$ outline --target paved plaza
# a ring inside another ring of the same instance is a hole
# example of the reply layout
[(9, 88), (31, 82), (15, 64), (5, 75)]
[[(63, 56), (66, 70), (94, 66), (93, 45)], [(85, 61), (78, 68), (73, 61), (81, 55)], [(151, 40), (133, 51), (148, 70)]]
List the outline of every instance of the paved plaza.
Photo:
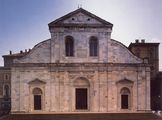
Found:
[(79, 114), (16, 114), (5, 116), (1, 118), (0, 119), (1, 120), (162, 120), (162, 118), (159, 117), (151, 113), (84, 113), (86, 114), (81, 113)]

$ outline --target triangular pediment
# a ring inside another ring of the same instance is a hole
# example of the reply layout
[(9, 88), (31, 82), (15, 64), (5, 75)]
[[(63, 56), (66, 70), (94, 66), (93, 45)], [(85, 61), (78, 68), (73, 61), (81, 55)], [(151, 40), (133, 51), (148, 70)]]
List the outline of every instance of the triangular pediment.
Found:
[(97, 26), (104, 26), (112, 28), (113, 24), (110, 23), (95, 15), (81, 8), (80, 8), (76, 10), (58, 19), (57, 19), (54, 21), (50, 23), (49, 22), (49, 27), (59, 26), (76, 25), (91, 25), (92, 27), (92, 24), (95, 28), (95, 24)]
[(43, 81), (36, 78), (36, 79), (33, 80), (28, 83), (30, 84), (45, 84), (47, 83)]
[(133, 84), (133, 81), (127, 79), (123, 79), (116, 82), (118, 84)]
[(62, 21), (61, 22), (61, 23), (68, 24), (98, 24), (102, 25), (103, 23), (92, 17), (85, 14), (81, 12), (78, 13), (73, 15), (66, 19)]

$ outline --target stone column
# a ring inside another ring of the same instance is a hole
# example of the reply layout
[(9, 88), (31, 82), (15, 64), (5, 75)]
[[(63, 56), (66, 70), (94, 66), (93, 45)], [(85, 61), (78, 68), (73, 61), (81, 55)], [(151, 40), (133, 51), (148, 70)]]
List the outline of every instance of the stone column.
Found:
[(151, 103), (150, 98), (150, 68), (148, 67), (146, 67), (146, 110), (150, 110), (150, 101)]
[(100, 81), (99, 85), (100, 97), (99, 95), (100, 103), (100, 112), (107, 112), (107, 96), (108, 98), (107, 94), (108, 90), (107, 92), (107, 75), (105, 71), (103, 72), (99, 72), (99, 81)]
[(99, 112), (99, 82), (98, 73), (99, 75), (98, 71), (95, 71), (94, 78), (94, 82), (93, 80), (94, 86), (92, 87), (94, 87), (93, 91), (93, 95), (92, 99), (94, 100), (91, 100), (92, 102), (91, 106), (92, 104), (91, 108), (93, 112)]

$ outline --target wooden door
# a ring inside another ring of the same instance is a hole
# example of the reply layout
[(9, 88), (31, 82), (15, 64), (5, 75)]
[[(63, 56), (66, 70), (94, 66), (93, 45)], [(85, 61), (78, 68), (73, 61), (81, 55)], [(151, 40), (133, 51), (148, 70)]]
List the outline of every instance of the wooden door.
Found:
[(76, 88), (76, 109), (80, 110), (79, 109), (81, 110), (86, 109), (88, 109), (88, 105), (87, 92), (87, 88)]
[(41, 99), (41, 95), (34, 95), (34, 110), (41, 110), (42, 108), (41, 101), (42, 103)]
[(122, 109), (128, 109), (128, 95), (121, 95), (121, 105)]

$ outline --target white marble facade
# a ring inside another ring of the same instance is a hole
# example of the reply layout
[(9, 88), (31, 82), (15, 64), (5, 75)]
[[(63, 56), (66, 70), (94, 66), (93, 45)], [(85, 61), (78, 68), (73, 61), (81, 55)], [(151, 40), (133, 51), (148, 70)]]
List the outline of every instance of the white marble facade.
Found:
[[(80, 8), (50, 23), (49, 28), (52, 38), (37, 44), (24, 58), (14, 60), (15, 64), (12, 68), (11, 88), (12, 106), (11, 111), (12, 113), (19, 112), (25, 112), (29, 113), (34, 112), (124, 112), (133, 112), (150, 110), (150, 67), (140, 59), (135, 56), (120, 42), (111, 39), (111, 33), (113, 25), (81, 8)], [(71, 56), (66, 55), (66, 37), (73, 38), (73, 52)], [(97, 41), (97, 51), (96, 55), (90, 55), (90, 38), (94, 36)]]

